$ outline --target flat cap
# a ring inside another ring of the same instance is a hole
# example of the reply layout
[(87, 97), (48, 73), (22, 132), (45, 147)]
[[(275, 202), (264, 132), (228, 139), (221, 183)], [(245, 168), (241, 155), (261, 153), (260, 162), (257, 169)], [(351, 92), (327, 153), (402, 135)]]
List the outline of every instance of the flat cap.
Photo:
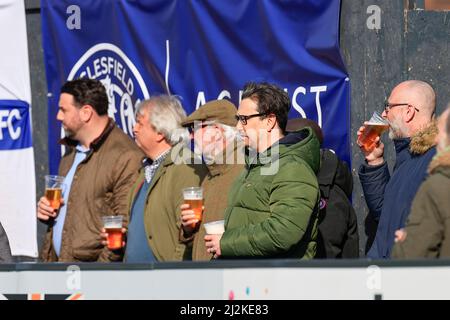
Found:
[(237, 109), (234, 104), (227, 100), (223, 99), (224, 100), (212, 100), (201, 106), (195, 111), (188, 116), (181, 124), (184, 127), (192, 125), (196, 121), (215, 121), (215, 122), (230, 126), (237, 126), (237, 121), (235, 117), (237, 112)]

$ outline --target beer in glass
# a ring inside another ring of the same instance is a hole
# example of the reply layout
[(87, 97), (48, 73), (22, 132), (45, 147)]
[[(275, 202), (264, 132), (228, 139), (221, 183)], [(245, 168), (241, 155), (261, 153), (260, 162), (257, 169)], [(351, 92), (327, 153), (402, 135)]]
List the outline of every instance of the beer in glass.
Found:
[[(183, 195), (185, 204), (189, 204), (190, 205), (190, 209), (193, 210), (197, 220), (201, 221), (202, 219), (203, 196), (203, 191), (202, 187), (191, 187), (183, 189)], [(197, 224), (195, 224), (191, 226), (195, 229), (196, 225)]]
[(123, 238), (122, 230), (123, 220), (123, 216), (120, 215), (116, 216), (103, 216), (104, 229), (108, 235), (107, 241), (109, 249), (114, 250), (122, 248)]
[(46, 175), (45, 178), (45, 196), (50, 203), (51, 207), (56, 210), (60, 208), (62, 196), (64, 185), (64, 177), (60, 176), (52, 175)]
[(370, 120), (364, 124), (365, 128), (362, 134), (358, 139), (358, 143), (362, 148), (368, 152), (372, 151), (376, 147), (375, 141), (377, 137), (381, 136), (382, 133), (389, 129), (389, 125), (386, 120), (381, 117), (377, 112), (374, 112)]

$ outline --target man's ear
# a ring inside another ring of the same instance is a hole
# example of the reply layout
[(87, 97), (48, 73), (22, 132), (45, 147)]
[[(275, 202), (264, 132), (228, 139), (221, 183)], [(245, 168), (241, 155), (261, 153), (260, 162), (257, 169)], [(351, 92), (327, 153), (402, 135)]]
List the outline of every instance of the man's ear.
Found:
[(158, 132), (156, 136), (156, 140), (158, 143), (164, 140), (165, 140), (165, 136), (163, 134)]
[(92, 117), (94, 112), (95, 112), (93, 107), (90, 105), (83, 105), (80, 109), (80, 118), (84, 123), (89, 122)]
[(266, 119), (267, 119), (267, 131), (270, 132), (274, 129), (277, 123), (277, 120), (275, 115), (273, 114), (269, 114)]
[(407, 111), (406, 109), (405, 123), (407, 123), (411, 122), (414, 118), (415, 115), (417, 111), (415, 110), (414, 106), (408, 106)]

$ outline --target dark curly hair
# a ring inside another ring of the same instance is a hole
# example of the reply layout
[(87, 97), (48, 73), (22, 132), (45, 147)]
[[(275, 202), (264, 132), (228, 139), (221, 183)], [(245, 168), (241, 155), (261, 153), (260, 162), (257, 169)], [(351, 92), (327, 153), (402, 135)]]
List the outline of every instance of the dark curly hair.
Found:
[(66, 82), (61, 89), (61, 93), (66, 93), (72, 95), (74, 98), (75, 105), (78, 107), (85, 105), (90, 105), (94, 108), (98, 115), (103, 115), (107, 114), (108, 108), (108, 99), (105, 88), (101, 82), (97, 80), (85, 78), (80, 78), (82, 79), (78, 79)]
[(252, 100), (257, 104), (258, 112), (266, 115), (261, 118), (273, 113), (276, 117), (279, 127), (285, 132), (290, 106), (290, 100), (288, 94), (282, 89), (276, 85), (265, 82), (257, 83), (253, 82), (249, 82), (245, 84), (242, 96), (242, 100), (248, 98)]

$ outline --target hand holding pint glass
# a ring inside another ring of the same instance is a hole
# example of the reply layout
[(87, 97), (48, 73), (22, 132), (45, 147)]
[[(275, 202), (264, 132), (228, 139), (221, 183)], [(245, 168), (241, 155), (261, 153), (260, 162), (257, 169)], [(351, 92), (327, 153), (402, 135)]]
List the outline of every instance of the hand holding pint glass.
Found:
[(64, 185), (64, 180), (65, 178), (61, 176), (51, 175), (46, 175), (45, 178), (45, 196), (49, 202), (51, 207), (56, 210), (60, 208)]
[(209, 235), (219, 235), (223, 234), (225, 230), (224, 227), (224, 220), (217, 220), (219, 221), (214, 221), (206, 223), (203, 225), (206, 231), (206, 234)]
[(358, 132), (358, 137), (357, 142), (360, 147), (366, 152), (371, 152), (375, 148), (377, 144), (377, 140), (381, 135), (384, 132), (389, 129), (389, 125), (386, 120), (381, 117), (377, 112), (374, 112), (370, 120), (364, 123), (363, 129)]
[(106, 237), (106, 241), (108, 249), (113, 250), (121, 249), (124, 244), (123, 238), (123, 234), (125, 230), (122, 229), (123, 223), (123, 216), (120, 215), (116, 216), (104, 216), (103, 219), (104, 233)]
[(224, 225), (224, 220), (219, 220), (203, 224), (206, 231), (206, 235), (204, 238), (207, 252), (212, 254), (214, 259), (220, 257), (221, 253), (220, 244), (220, 240), (225, 230)]
[(60, 176), (50, 175), (45, 175), (45, 196), (41, 197), (38, 203), (37, 212), (37, 216), (40, 220), (44, 221), (48, 221), (52, 218), (56, 218), (58, 211), (60, 207), (63, 203), (63, 195), (65, 187), (64, 181), (64, 177)]
[(181, 209), (189, 209), (193, 211), (193, 218), (199, 222), (190, 224), (191, 229), (195, 229), (200, 221), (202, 220), (203, 204), (203, 189), (200, 187), (191, 187), (183, 189), (184, 204)]

